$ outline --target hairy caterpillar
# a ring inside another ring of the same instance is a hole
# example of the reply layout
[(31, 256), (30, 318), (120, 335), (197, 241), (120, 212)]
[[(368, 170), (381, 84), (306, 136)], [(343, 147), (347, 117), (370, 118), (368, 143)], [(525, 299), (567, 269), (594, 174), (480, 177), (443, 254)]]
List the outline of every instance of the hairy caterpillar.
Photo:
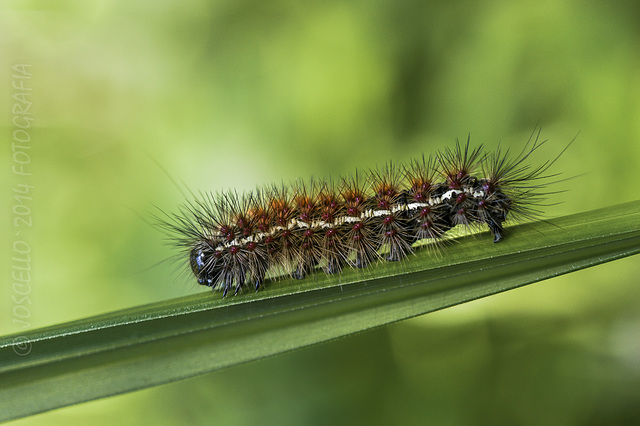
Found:
[(182, 206), (179, 212), (161, 220), (161, 226), (171, 233), (175, 244), (187, 252), (189, 265), (199, 284), (223, 290), (223, 298), (232, 287), (236, 295), (247, 282), (258, 290), (270, 268), (279, 267), (294, 278), (301, 278), (318, 268), (329, 274), (339, 273), (345, 265), (361, 268), (381, 258), (391, 261), (401, 260), (413, 251), (413, 244), (424, 239), (441, 240), (449, 230), (459, 225), (476, 227), (486, 225), (492, 233), (494, 242), (498, 242), (504, 238), (503, 223), (509, 219), (539, 217), (545, 196), (545, 182), (555, 176), (546, 173), (564, 150), (554, 159), (535, 166), (525, 164), (530, 155), (546, 142), (539, 141), (540, 129), (532, 134), (520, 154), (510, 157), (509, 150), (485, 153), (481, 145), (473, 149), (468, 138), (465, 144), (456, 140), (455, 146), (400, 166), (390, 163), (383, 168), (342, 178), (337, 182), (320, 180), (296, 181), (290, 186), (266, 186), (244, 194), (231, 191), (219, 193), (205, 193)]

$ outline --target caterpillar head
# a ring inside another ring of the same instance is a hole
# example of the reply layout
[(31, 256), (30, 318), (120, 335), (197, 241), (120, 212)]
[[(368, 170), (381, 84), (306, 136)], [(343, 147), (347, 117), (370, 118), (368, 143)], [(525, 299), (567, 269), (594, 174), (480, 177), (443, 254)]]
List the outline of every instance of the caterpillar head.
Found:
[(192, 271), (196, 277), (200, 285), (205, 285), (211, 287), (215, 286), (219, 272), (218, 260), (215, 249), (205, 242), (199, 242), (190, 250), (189, 263)]

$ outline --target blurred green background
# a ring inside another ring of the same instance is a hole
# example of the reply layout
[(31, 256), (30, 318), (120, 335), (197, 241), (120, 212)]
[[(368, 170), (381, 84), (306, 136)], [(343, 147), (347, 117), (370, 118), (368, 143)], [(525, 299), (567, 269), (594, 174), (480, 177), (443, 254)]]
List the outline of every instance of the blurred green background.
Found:
[[(492, 148), (499, 143), (519, 149), (539, 121), (549, 142), (537, 160), (555, 156), (579, 133), (576, 141), (558, 162), (556, 170), (573, 179), (561, 183), (547, 216), (570, 214), (640, 198), (640, 4), (636, 1), (414, 1), (165, 1), (4, 1), (0, 7), (2, 125), (5, 143), (1, 155), (0, 266), (5, 278), (0, 289), (0, 332), (4, 334), (44, 326), (205, 290), (178, 273), (176, 265), (162, 260), (173, 254), (160, 232), (147, 223), (156, 206), (171, 212), (184, 198), (172, 179), (194, 190), (251, 189), (254, 185), (312, 176), (331, 176), (431, 152), (471, 133), (472, 140)], [(358, 335), (189, 380), (38, 415), (15, 424), (319, 424), (636, 424), (640, 419), (640, 327), (639, 258), (629, 258)], [(32, 281), (28, 300), (17, 306), (10, 273), (15, 239), (13, 191), (24, 179), (12, 172), (11, 138), (17, 64), (28, 64), (32, 120), (29, 145), (32, 225), (19, 235), (31, 248)]]

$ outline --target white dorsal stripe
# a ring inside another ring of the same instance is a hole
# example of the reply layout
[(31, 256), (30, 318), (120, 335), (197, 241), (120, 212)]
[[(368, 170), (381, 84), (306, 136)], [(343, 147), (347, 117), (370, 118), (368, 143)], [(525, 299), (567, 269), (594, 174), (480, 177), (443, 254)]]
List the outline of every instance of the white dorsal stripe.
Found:
[(426, 202), (399, 203), (391, 207), (391, 209), (369, 209), (364, 211), (358, 216), (341, 215), (337, 217), (331, 222), (320, 220), (316, 220), (309, 223), (295, 218), (290, 220), (286, 226), (273, 226), (269, 231), (265, 232), (256, 233), (243, 238), (234, 238), (233, 240), (219, 244), (215, 249), (216, 252), (221, 252), (233, 246), (239, 247), (243, 247), (250, 243), (260, 243), (270, 236), (274, 236), (280, 231), (301, 229), (318, 230), (330, 229), (340, 227), (341, 225), (361, 222), (366, 219), (387, 216), (395, 213), (407, 211), (411, 212), (426, 207), (433, 207), (441, 204), (446, 200), (450, 200), (463, 193), (465, 193), (476, 199), (486, 197), (486, 192), (482, 190), (478, 190), (474, 191), (473, 188), (464, 188), (463, 190), (453, 189), (449, 190), (439, 197), (431, 198)]

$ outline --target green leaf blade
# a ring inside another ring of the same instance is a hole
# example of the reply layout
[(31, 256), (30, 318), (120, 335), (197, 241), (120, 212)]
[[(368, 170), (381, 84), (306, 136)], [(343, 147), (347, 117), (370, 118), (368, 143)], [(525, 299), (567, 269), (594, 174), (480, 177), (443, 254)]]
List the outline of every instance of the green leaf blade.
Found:
[[(28, 332), (21, 336), (15, 335), (0, 338), (0, 420), (8, 420), (64, 406), (169, 382), (306, 346), (437, 310), (640, 252), (640, 201), (556, 219), (552, 221), (513, 227), (507, 240), (495, 245), (486, 234), (459, 239), (436, 255), (424, 249), (407, 262), (378, 265), (364, 271), (346, 271), (338, 276), (317, 275), (301, 281), (284, 280), (272, 283), (262, 292), (222, 300), (219, 293), (203, 293)], [(13, 346), (17, 338), (32, 349), (27, 355), (19, 356), (21, 346)]]

